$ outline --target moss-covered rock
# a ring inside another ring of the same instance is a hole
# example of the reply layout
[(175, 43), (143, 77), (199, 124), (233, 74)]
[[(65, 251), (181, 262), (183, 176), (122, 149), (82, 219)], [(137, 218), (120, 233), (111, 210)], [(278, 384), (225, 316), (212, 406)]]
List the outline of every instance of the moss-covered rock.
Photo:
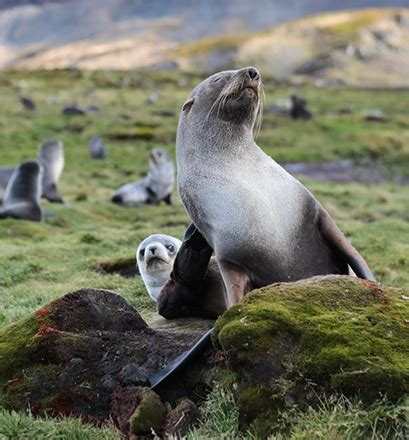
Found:
[(409, 391), (409, 333), (408, 322), (409, 310), (408, 291), (383, 287), (375, 283), (345, 276), (327, 276), (291, 283), (279, 283), (254, 291), (247, 295), (241, 303), (229, 309), (217, 322), (214, 335), (217, 343), (222, 348), (228, 369), (239, 377), (234, 387), (238, 400), (242, 422), (249, 423), (261, 415), (272, 414), (284, 406), (312, 402), (315, 392), (337, 392), (358, 397), (366, 402), (371, 402), (383, 395), (390, 399), (398, 399)]
[(152, 433), (153, 430), (156, 434), (160, 433), (165, 422), (167, 411), (166, 406), (161, 401), (158, 395), (145, 386), (144, 388), (140, 389), (139, 396), (140, 400), (135, 410), (130, 419), (130, 432), (136, 436), (147, 435)]

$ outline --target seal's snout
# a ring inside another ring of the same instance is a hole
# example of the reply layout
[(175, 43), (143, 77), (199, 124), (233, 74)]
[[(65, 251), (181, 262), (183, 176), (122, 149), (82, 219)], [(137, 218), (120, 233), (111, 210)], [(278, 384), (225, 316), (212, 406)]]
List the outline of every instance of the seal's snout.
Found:
[(254, 81), (260, 79), (260, 75), (257, 69), (253, 67), (249, 67), (248, 69), (247, 67), (247, 75), (249, 76), (250, 80)]
[(148, 248), (151, 254), (154, 255), (155, 255), (156, 250), (157, 252), (157, 247), (155, 246), (151, 246)]
[(123, 203), (123, 199), (121, 195), (114, 195), (111, 200), (113, 203), (117, 204), (121, 204)]

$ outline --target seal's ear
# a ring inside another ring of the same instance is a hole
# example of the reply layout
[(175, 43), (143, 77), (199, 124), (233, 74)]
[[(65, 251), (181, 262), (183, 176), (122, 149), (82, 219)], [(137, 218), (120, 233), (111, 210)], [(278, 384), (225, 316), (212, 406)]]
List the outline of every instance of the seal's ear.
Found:
[(193, 105), (194, 103), (194, 99), (195, 101), (194, 97), (190, 98), (184, 103), (184, 104), (182, 108), (182, 111), (189, 111)]

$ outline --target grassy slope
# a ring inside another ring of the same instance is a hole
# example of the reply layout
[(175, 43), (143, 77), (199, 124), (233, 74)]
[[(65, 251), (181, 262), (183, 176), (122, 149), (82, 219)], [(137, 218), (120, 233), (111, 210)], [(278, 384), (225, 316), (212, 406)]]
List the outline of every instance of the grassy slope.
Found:
[[(174, 155), (174, 138), (179, 108), (197, 78), (186, 78), (186, 85), (180, 86), (178, 75), (146, 74), (126, 74), (134, 85), (119, 88), (114, 85), (124, 75), (107, 73), (48, 72), (35, 74), (5, 73), (0, 74), (0, 165), (14, 164), (36, 155), (37, 144), (47, 137), (60, 137), (65, 145), (66, 164), (60, 187), (70, 205), (64, 207), (43, 202), (44, 210), (56, 213), (40, 224), (10, 220), (0, 221), (0, 326), (11, 322), (61, 294), (83, 287), (99, 287), (118, 291), (148, 318), (155, 312), (139, 278), (127, 279), (117, 275), (105, 275), (96, 271), (102, 261), (132, 256), (140, 240), (150, 234), (160, 232), (181, 237), (189, 219), (175, 193), (173, 206), (147, 207), (129, 210), (109, 203), (110, 194), (119, 184), (136, 179), (147, 169), (147, 153), (151, 147), (160, 147)], [(258, 140), (259, 144), (278, 161), (310, 161), (352, 158), (360, 162), (376, 157), (394, 167), (401, 173), (409, 173), (409, 118), (408, 105), (409, 91), (337, 91), (308, 88), (299, 91), (310, 100), (318, 118), (311, 122), (294, 122), (282, 117), (266, 116)], [(409, 282), (409, 216), (408, 212), (409, 188), (391, 184), (378, 185), (336, 184), (307, 181), (306, 184), (333, 215), (342, 229), (367, 259), (380, 281), (395, 286), (407, 286)], [(133, 140), (107, 140), (110, 158), (105, 161), (94, 161), (88, 158), (87, 145), (89, 137), (95, 134), (118, 134), (143, 137)], [(62, 104), (72, 102), (101, 105), (102, 113), (83, 117), (65, 117), (58, 114)], [(384, 123), (368, 123), (363, 121), (360, 112), (365, 107), (380, 107), (390, 119)], [(266, 81), (266, 105), (288, 95), (289, 89), (282, 87), (274, 87)], [(16, 96), (21, 93), (35, 98), (39, 107), (35, 114), (22, 110)], [(157, 104), (147, 106), (142, 103), (153, 90), (160, 90)], [(355, 114), (337, 115), (336, 110), (350, 104), (355, 106)], [(48, 106), (46, 97), (57, 96), (62, 103)], [(160, 110), (174, 111), (175, 117), (164, 117), (154, 113)], [(146, 133), (154, 137), (146, 141)], [(83, 126), (82, 133), (74, 132)]]

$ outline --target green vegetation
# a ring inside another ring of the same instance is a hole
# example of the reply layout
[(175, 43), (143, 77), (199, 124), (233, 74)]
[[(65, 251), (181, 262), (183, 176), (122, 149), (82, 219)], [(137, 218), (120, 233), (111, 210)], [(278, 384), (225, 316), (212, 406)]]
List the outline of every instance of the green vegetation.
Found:
[[(159, 232), (181, 237), (189, 220), (175, 191), (173, 206), (144, 206), (137, 209), (122, 208), (109, 201), (114, 189), (123, 183), (139, 179), (148, 168), (148, 151), (154, 147), (162, 148), (174, 157), (174, 143), (178, 112), (188, 93), (201, 78), (171, 73), (142, 73), (57, 71), (53, 72), (0, 72), (0, 137), (1, 165), (12, 165), (36, 156), (38, 144), (46, 138), (57, 137), (64, 141), (66, 162), (60, 189), (69, 204), (63, 206), (42, 202), (43, 211), (54, 213), (39, 224), (8, 219), (0, 222), (0, 326), (11, 324), (64, 293), (86, 287), (110, 289), (120, 293), (149, 321), (155, 311), (139, 277), (127, 279), (114, 271), (132, 261), (137, 245), (147, 235)], [(390, 174), (409, 175), (409, 91), (328, 90), (308, 87), (295, 90), (308, 99), (317, 118), (306, 122), (293, 122), (285, 117), (266, 115), (257, 142), (277, 161), (320, 161), (350, 159), (360, 163), (382, 162)], [(305, 183), (332, 214), (343, 231), (365, 257), (380, 282), (396, 287), (409, 287), (409, 187), (392, 184), (368, 185), (317, 182), (306, 179)], [(307, 438), (298, 433), (310, 430), (309, 420), (325, 434), (326, 424), (333, 423), (335, 438), (359, 438), (361, 426), (358, 422), (361, 406), (335, 404), (332, 408), (323, 407), (306, 414), (299, 412), (290, 421), (294, 438)], [(11, 426), (3, 435), (13, 438), (12, 433), (19, 429), (23, 438), (30, 429), (40, 438), (48, 429), (52, 434), (64, 426), (49, 420), (33, 420), (29, 416), (3, 412), (0, 426)], [(108, 160), (100, 161), (89, 159), (87, 147), (90, 137), (101, 133), (108, 148)], [(85, 116), (61, 116), (62, 105), (73, 102), (85, 105), (97, 104), (102, 112)], [(294, 90), (265, 78), (266, 107)], [(387, 117), (386, 122), (365, 122), (361, 114), (362, 109), (380, 107)], [(24, 110), (17, 99), (19, 95), (31, 96), (39, 108), (34, 113)], [(155, 90), (160, 94), (156, 103), (147, 106), (144, 101)], [(83, 437), (61, 434), (61, 438), (94, 438), (85, 425)], [(215, 416), (214, 423), (221, 437), (227, 430)], [(234, 413), (227, 423), (230, 432), (235, 432)], [(371, 429), (377, 420), (368, 418), (368, 423), (363, 429)], [(388, 415), (393, 413), (392, 407), (379, 404)], [(347, 106), (354, 108), (352, 113), (338, 112)], [(116, 438), (114, 432), (111, 437), (101, 432), (101, 438)], [(330, 419), (337, 407), (336, 420)]]
[(33, 417), (28, 413), (18, 413), (14, 412), (0, 411), (0, 439), (7, 439), (46, 440), (64, 439), (75, 440), (121, 440), (125, 438), (120, 433), (112, 424), (102, 428), (98, 428), (85, 424), (81, 420), (73, 418), (62, 418), (58, 419), (44, 418), (38, 419)]
[(391, 289), (363, 280), (336, 276), (291, 283), (283, 283), (255, 290), (217, 319), (214, 336), (226, 357), (226, 365), (238, 377), (230, 388), (237, 392), (241, 424), (255, 428), (259, 434), (269, 434), (278, 414), (292, 402), (302, 409), (315, 403), (314, 393), (341, 394), (350, 398), (359, 398), (367, 404), (375, 403), (382, 395), (395, 402), (406, 397), (409, 391), (409, 333), (406, 320), (409, 312), (408, 289)]
[[(275, 426), (276, 434), (270, 436), (268, 440), (322, 440), (343, 439), (402, 440), (408, 437), (408, 428), (409, 400), (405, 399), (393, 406), (382, 400), (365, 407), (360, 403), (342, 397), (330, 400), (324, 398), (316, 408), (310, 408), (304, 412), (294, 410), (280, 413)], [(244, 433), (240, 433), (237, 407), (234, 402), (234, 397), (232, 393), (216, 386), (203, 405), (204, 413), (204, 419), (199, 427), (188, 434), (188, 440), (216, 439), (231, 440), (255, 440), (259, 438), (254, 431), (249, 430)]]

